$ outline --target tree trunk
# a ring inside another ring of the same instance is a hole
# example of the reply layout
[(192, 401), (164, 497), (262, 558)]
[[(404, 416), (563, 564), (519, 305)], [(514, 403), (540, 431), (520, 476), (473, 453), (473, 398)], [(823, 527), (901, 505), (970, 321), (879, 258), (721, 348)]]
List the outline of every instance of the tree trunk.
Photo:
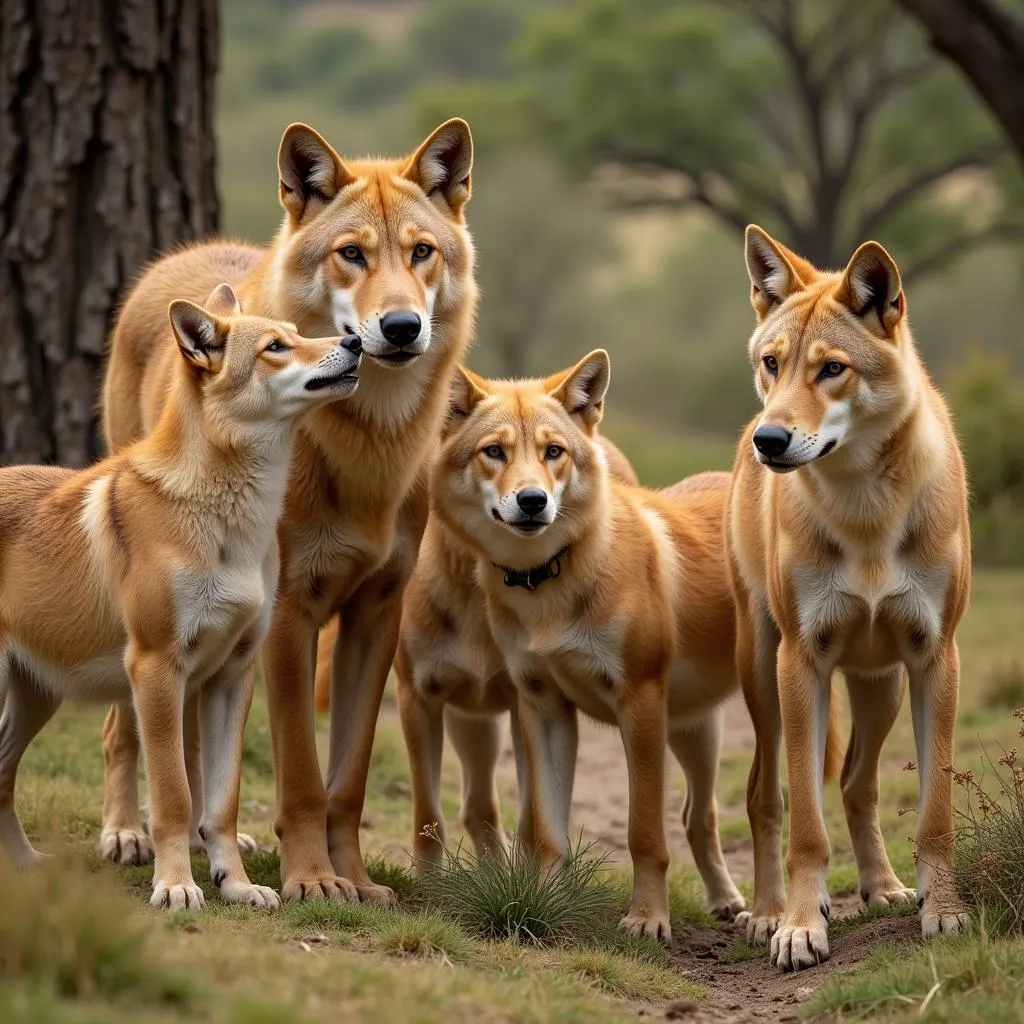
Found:
[(217, 0), (2, 0), (0, 7), (0, 463), (51, 462), (80, 466), (98, 455), (102, 446), (97, 429), (97, 393), (106, 339), (119, 300), (145, 263), (161, 250), (215, 231), (220, 213), (215, 181), (214, 82), (219, 50)]
[(994, 0), (899, 0), (900, 4), (923, 23), (935, 48), (957, 63), (1002, 125), (1022, 161), (1024, 161), (1024, 18), (1012, 14)]

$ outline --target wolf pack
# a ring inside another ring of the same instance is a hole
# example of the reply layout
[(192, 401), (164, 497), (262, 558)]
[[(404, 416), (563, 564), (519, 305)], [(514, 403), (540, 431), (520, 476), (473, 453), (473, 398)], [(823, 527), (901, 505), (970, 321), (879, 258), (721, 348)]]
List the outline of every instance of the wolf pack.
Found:
[[(579, 714), (618, 727), (626, 759), (633, 895), (620, 927), (635, 935), (670, 941), (665, 814), (667, 750), (687, 778), (681, 819), (712, 912), (736, 923), (786, 971), (828, 959), (830, 845), (823, 813), (824, 782), (838, 775), (864, 903), (872, 907), (917, 901), (924, 936), (961, 931), (969, 919), (954, 887), (951, 776), (960, 669), (955, 634), (971, 588), (965, 471), (948, 410), (914, 348), (898, 266), (879, 243), (866, 240), (840, 271), (818, 269), (756, 226), (747, 227), (744, 253), (756, 323), (747, 348), (761, 410), (741, 435), (732, 472), (705, 472), (660, 490), (641, 486), (628, 460), (600, 430), (611, 377), (609, 353), (596, 349), (542, 380), (487, 380), (465, 367), (478, 300), (466, 207), (471, 195), (472, 138), (459, 118), (443, 122), (408, 158), (349, 160), (304, 124), (288, 126), (277, 153), (282, 226), (266, 249), (219, 239), (188, 245), (153, 261), (126, 295), (111, 334), (100, 410), (108, 456), (85, 470), (25, 465), (0, 471), (0, 839), (17, 866), (40, 861), (14, 810), (15, 773), (28, 746), (65, 699), (106, 702), (101, 853), (118, 864), (154, 863), (151, 905), (181, 910), (204, 906), (190, 854), (205, 850), (220, 899), (273, 910), (285, 899), (394, 903), (392, 890), (371, 880), (360, 849), (360, 825), (381, 698), (393, 667), (412, 784), (412, 851), (417, 872), (437, 870), (447, 838), (441, 806), (441, 757), (446, 737), (462, 765), (461, 823), (481, 858), (519, 842), (546, 872), (569, 856)], [(281, 891), (250, 882), (242, 856), (255, 842), (237, 831), (243, 739), (258, 663), (266, 692), (275, 776)], [(746, 797), (754, 856), (753, 903), (748, 909), (722, 856), (715, 794), (726, 701), (741, 690), (756, 736)], [(909, 688), (920, 784), (915, 886), (894, 873), (879, 825), (879, 755)], [(510, 727), (519, 790), (515, 839), (503, 831), (495, 772)], [(834, 671), (847, 687), (851, 734), (843, 756)], [(315, 709), (331, 716), (326, 773), (316, 749)], [(783, 738), (788, 782), (788, 855), (783, 873)], [(141, 750), (148, 789), (147, 822), (141, 814), (136, 771)]]

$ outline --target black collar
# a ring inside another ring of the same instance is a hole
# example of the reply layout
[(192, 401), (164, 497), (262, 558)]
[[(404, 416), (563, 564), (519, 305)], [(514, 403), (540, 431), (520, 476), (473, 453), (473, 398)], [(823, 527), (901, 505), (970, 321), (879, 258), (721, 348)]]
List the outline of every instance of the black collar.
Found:
[(554, 554), (551, 558), (542, 564), (526, 570), (514, 569), (495, 563), (491, 563), (504, 572), (504, 583), (506, 587), (522, 587), (530, 591), (534, 591), (546, 580), (558, 577), (561, 573), (561, 559), (570, 551), (567, 545)]

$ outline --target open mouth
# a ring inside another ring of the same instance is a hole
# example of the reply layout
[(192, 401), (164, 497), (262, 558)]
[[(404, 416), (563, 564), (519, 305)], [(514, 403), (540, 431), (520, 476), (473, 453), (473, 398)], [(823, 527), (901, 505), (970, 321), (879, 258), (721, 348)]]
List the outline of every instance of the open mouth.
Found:
[(550, 525), (543, 521), (535, 519), (527, 519), (514, 522), (505, 521), (497, 509), (491, 509), (492, 518), (499, 523), (527, 535), (533, 534)]
[(417, 358), (420, 353), (403, 350), (399, 350), (395, 352), (387, 354), (377, 354), (370, 357), (380, 362), (395, 365), (401, 365), (409, 362)]
[(817, 458), (821, 458), (825, 456), (831, 452), (836, 446), (836, 441), (832, 440), (834, 441), (829, 441), (818, 455)]
[(358, 381), (358, 377), (353, 374), (341, 374), (337, 375), (314, 378), (305, 383), (305, 389), (308, 391), (318, 391), (335, 387), (347, 387), (354, 386)]

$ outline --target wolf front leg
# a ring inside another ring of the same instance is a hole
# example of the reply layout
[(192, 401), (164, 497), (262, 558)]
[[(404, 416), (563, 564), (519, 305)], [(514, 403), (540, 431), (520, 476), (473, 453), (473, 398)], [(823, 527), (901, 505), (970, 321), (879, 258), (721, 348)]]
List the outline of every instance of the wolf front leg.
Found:
[(142, 750), (150, 789), (151, 831), (155, 853), (152, 905), (177, 910), (200, 909), (204, 904), (203, 892), (193, 879), (189, 854), (189, 833), (191, 814), (191, 800), (185, 766), (183, 740), (183, 716), (185, 680), (175, 659), (167, 653), (144, 649), (131, 641), (125, 660), (140, 728)]
[(911, 704), (921, 793), (917, 846), (918, 900), (923, 937), (960, 932), (967, 924), (970, 916), (956, 894), (953, 873), (954, 833), (952, 815), (952, 776), (959, 684), (959, 656), (956, 641), (952, 638), (931, 656), (909, 666)]
[(664, 784), (667, 735), (666, 681), (660, 678), (630, 683), (620, 702), (619, 723), (626, 755), (629, 783), (628, 842), (634, 870), (634, 892), (629, 910), (619, 926), (633, 935), (654, 938), (666, 943), (671, 939), (668, 899), (667, 874), (669, 859), (664, 820)]
[(789, 873), (789, 892), (785, 913), (771, 943), (771, 961), (783, 970), (795, 970), (813, 966), (830, 958), (827, 932), (830, 907), (826, 878), (830, 849), (823, 813), (824, 758), (831, 695), (830, 670), (815, 664), (801, 642), (783, 636), (778, 652), (778, 675), (783, 731), (786, 745), (790, 800), (790, 832), (787, 865)]
[(359, 833), (373, 743), (383, 692), (397, 647), (401, 615), (402, 595), (412, 567), (392, 564), (362, 584), (342, 608), (339, 639), (335, 649), (331, 698), (331, 733), (327, 783), (327, 835), (331, 861), (336, 871), (352, 881), (362, 901), (389, 907), (396, 901), (391, 889), (371, 881), (362, 857)]
[(570, 848), (569, 823), (578, 744), (577, 710), (552, 684), (532, 677), (517, 682), (517, 728), (527, 781), (525, 798), (521, 793), (521, 820), (519, 826), (519, 837), (524, 846), (535, 854), (542, 869), (554, 867), (564, 859)]
[(215, 678), (207, 682), (199, 696), (199, 726), (203, 764), (203, 814), (197, 830), (208, 854), (212, 879), (224, 901), (248, 904), (256, 908), (273, 910), (280, 906), (280, 897), (272, 888), (252, 883), (243, 867), (237, 835), (237, 823), (244, 729), (253, 694), (253, 673), (252, 660), (259, 637), (243, 637), (228, 663)]
[(317, 636), (317, 626), (298, 610), (298, 603), (286, 588), (277, 597), (269, 632), (262, 651), (262, 666), (267, 695), (277, 794), (277, 813), (274, 827), (281, 844), (282, 897), (286, 900), (354, 901), (359, 898), (355, 888), (347, 878), (336, 875), (331, 865), (326, 838), (326, 798), (316, 750), (313, 701), (313, 660)]

